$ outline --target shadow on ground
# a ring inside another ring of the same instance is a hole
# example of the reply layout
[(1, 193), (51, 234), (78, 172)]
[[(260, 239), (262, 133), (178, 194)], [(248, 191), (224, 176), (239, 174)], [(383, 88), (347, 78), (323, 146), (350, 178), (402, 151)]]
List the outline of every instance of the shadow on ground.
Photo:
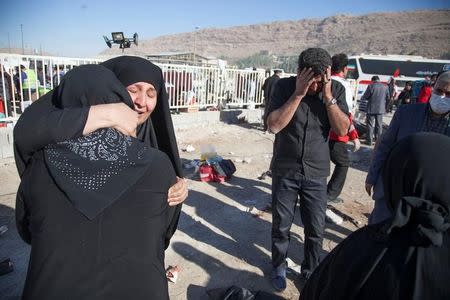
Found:
[(8, 231), (0, 236), (0, 261), (10, 257), (14, 270), (12, 273), (6, 274), (0, 277), (0, 299), (5, 299), (12, 300), (19, 299), (22, 292), (25, 281), (28, 264), (30, 248), (26, 243), (22, 241), (18, 234), (15, 223), (15, 211), (10, 207), (0, 204), (0, 226), (5, 225), (8, 227)]

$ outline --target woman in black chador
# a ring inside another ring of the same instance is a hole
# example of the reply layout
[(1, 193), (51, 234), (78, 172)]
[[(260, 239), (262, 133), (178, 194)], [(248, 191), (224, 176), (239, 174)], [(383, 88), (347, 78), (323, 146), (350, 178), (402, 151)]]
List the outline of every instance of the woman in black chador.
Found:
[(322, 262), (312, 274), (301, 293), (300, 299), (365, 299), (410, 299), (417, 300), (428, 299), (439, 300), (450, 299), (450, 171), (450, 139), (443, 135), (432, 133), (419, 133), (400, 140), (391, 151), (385, 164), (383, 176), (388, 205), (393, 212), (393, 217), (381, 223), (367, 226), (353, 233), (338, 245)]
[[(177, 183), (170, 188), (168, 200), (170, 206), (176, 206), (178, 216), (181, 211), (181, 203), (187, 198), (188, 190), (186, 182), (182, 178), (182, 169), (170, 112), (168, 96), (166, 91), (161, 69), (147, 60), (138, 57), (120, 56), (101, 63), (101, 65), (112, 71), (117, 78), (127, 89), (132, 99), (134, 106), (130, 107), (122, 103), (99, 104), (88, 106), (64, 108), (56, 106), (52, 101), (53, 90), (36, 101), (24, 111), (14, 128), (14, 154), (19, 176), (23, 175), (34, 153), (47, 145), (82, 136), (101, 128), (109, 127), (114, 128), (127, 135), (135, 136), (146, 144), (162, 151), (169, 156), (178, 178)], [(176, 229), (176, 221), (172, 229)]]
[[(164, 264), (164, 251), (176, 227), (179, 211), (177, 206), (170, 207), (167, 201), (169, 188), (177, 181), (173, 161), (178, 152), (170, 156), (156, 148), (155, 141), (128, 136), (113, 128), (102, 128), (83, 136), (48, 145), (42, 150), (35, 151), (25, 164), (17, 197), (16, 210), (17, 225), (21, 237), (32, 246), (27, 277), (22, 299), (70, 299), (169, 299)], [(129, 93), (113, 72), (102, 66), (86, 65), (77, 68), (67, 73), (52, 94), (53, 105), (60, 110), (80, 109), (98, 104), (124, 103), (132, 109), (134, 105)], [(160, 101), (164, 94), (162, 78), (156, 74), (154, 78), (143, 81), (153, 88), (155, 101)], [(171, 141), (167, 141), (165, 147), (170, 146)]]

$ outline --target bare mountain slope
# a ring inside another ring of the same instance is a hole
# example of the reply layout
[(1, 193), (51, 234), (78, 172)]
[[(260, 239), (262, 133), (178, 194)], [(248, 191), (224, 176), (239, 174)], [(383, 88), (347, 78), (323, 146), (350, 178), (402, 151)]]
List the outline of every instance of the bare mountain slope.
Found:
[[(227, 28), (222, 29), (214, 28), (203, 29), (198, 31), (162, 36), (152, 39), (142, 41), (138, 47), (134, 46), (125, 52), (144, 55), (165, 52), (192, 52), (194, 48), (194, 37), (195, 35), (195, 52), (207, 56), (225, 57), (232, 59), (242, 58), (263, 51), (268, 51), (276, 55), (298, 55), (304, 48), (318, 46), (328, 49), (331, 53), (344, 52), (350, 54), (366, 53), (383, 54), (411, 54), (437, 58), (450, 56), (450, 10), (428, 10), (422, 11), (387, 13), (377, 13), (359, 16), (339, 15), (328, 17), (324, 19), (307, 19), (296, 21), (285, 21)], [(112, 54), (121, 53), (120, 49), (107, 49), (102, 54)]]

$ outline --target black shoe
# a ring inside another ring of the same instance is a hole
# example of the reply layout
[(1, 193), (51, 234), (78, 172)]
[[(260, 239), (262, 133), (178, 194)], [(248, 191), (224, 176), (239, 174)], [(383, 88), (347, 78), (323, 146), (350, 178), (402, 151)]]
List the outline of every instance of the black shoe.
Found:
[(338, 203), (342, 203), (344, 202), (342, 198), (338, 197), (337, 198), (331, 199), (330, 198), (328, 202), (338, 204)]
[(286, 278), (281, 276), (277, 276), (271, 279), (271, 281), (272, 285), (276, 291), (281, 292), (285, 290), (286, 288)]
[(262, 173), (258, 178), (260, 180), (265, 180), (266, 178), (266, 176), (271, 177), (272, 177), (272, 175), (271, 170), (269, 170), (267, 171)]
[(280, 270), (281, 266), (279, 268), (275, 268), (272, 270), (271, 281), (272, 285), (274, 288), (276, 290), (280, 292), (285, 290), (286, 288), (286, 270), (285, 268), (281, 269)]
[(0, 262), (0, 276), (3, 275), (7, 274), (13, 271), (13, 265), (9, 258), (6, 259)]

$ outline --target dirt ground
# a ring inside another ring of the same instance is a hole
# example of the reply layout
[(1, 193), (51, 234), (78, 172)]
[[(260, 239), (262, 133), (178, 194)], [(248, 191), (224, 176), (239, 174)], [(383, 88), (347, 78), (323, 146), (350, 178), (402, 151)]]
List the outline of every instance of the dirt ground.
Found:
[[(264, 133), (256, 126), (246, 124), (228, 125), (224, 123), (205, 128), (200, 127), (177, 131), (178, 142), (181, 149), (190, 144), (196, 149), (192, 152), (180, 152), (184, 163), (199, 158), (201, 146), (209, 144), (214, 145), (219, 155), (234, 160), (238, 171), (232, 179), (224, 184), (200, 182), (192, 169), (185, 169), (189, 180), (190, 194), (184, 205), (178, 228), (166, 253), (166, 265), (179, 265), (182, 270), (176, 283), (169, 283), (170, 299), (208, 299), (207, 290), (235, 285), (254, 290), (262, 290), (275, 293), (269, 281), (271, 266), (271, 245), (270, 241), (271, 225), (271, 212), (265, 212), (259, 217), (255, 217), (247, 210), (252, 207), (263, 210), (270, 201), (271, 177), (261, 180), (257, 178), (268, 168), (272, 154), (273, 135)], [(0, 160), (0, 225), (6, 224), (10, 230), (0, 237), (0, 258), (9, 256), (14, 263), (15, 272), (0, 277), (0, 299), (19, 299), (25, 278), (29, 252), (29, 248), (18, 236), (14, 223), (15, 194), (19, 181), (13, 159)], [(342, 195), (344, 203), (333, 206), (346, 218), (342, 225), (327, 224), (325, 239), (323, 245), (323, 256), (330, 251), (350, 233), (367, 223), (367, 217), (374, 204), (364, 190), (364, 182), (372, 149), (362, 145), (361, 150), (351, 155), (352, 163)], [(291, 231), (291, 241), (289, 251), (289, 262), (297, 272), (296, 265), (301, 263), (303, 255), (303, 228), (298, 210)], [(288, 274), (288, 285), (286, 291), (277, 294), (287, 299), (298, 299), (303, 283), (298, 275), (293, 271)]]

